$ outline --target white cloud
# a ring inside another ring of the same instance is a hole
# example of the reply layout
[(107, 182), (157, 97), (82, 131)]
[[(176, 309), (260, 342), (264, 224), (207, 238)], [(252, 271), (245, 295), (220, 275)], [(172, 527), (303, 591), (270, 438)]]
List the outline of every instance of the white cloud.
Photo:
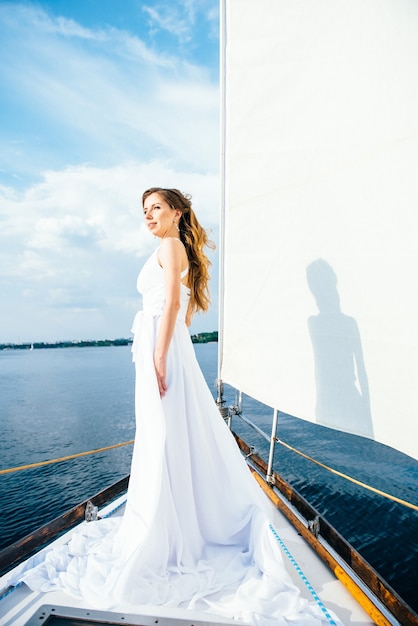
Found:
[[(37, 116), (37, 136), (32, 138), (33, 145), (28, 144), (28, 137), (21, 137), (26, 152), (32, 151), (32, 163), (36, 163), (36, 153), (49, 150), (57, 151), (56, 140), (61, 140), (63, 149), (60, 155), (70, 152), (68, 164), (77, 160), (112, 164), (132, 158), (173, 158), (185, 165), (213, 170), (217, 169), (218, 115), (218, 86), (209, 77), (208, 70), (174, 55), (155, 52), (136, 36), (114, 28), (96, 31), (80, 28), (73, 22), (51, 18), (41, 11), (17, 4), (14, 8), (0, 5), (0, 20), (2, 24), (3, 60), (0, 64), (0, 78), (8, 87), (7, 98), (17, 97), (23, 124), (27, 115)], [(7, 145), (2, 168), (20, 174), (15, 145)], [(23, 159), (27, 168), (29, 160)]]
[[(69, 324), (68, 316), (79, 317), (89, 336), (100, 336), (104, 331), (98, 320), (104, 318), (115, 327), (114, 336), (127, 335), (134, 311), (139, 307), (139, 300), (135, 292), (135, 274), (156, 243), (144, 227), (141, 201), (142, 191), (151, 186), (175, 186), (193, 195), (193, 205), (203, 226), (214, 230), (216, 235), (218, 216), (218, 180), (216, 174), (203, 174), (180, 171), (163, 162), (152, 161), (148, 163), (129, 163), (111, 168), (99, 168), (86, 165), (45, 173), (43, 181), (18, 194), (7, 188), (0, 189), (0, 259), (2, 288), (13, 283), (13, 298), (8, 299), (0, 312), (0, 341), (10, 340), (10, 332), (16, 337), (15, 321), (19, 320), (19, 337), (25, 327), (28, 338), (33, 339), (34, 330), (30, 326), (33, 306), (43, 311), (43, 322), (38, 321), (38, 339), (53, 338), (49, 334), (51, 327), (62, 338), (68, 336), (64, 327), (60, 328), (56, 310), (60, 310), (59, 318)], [(79, 314), (84, 309), (86, 314), (83, 320)], [(84, 336), (81, 329), (76, 336)]]
[(144, 6), (143, 10), (149, 15), (150, 21), (149, 21), (151, 29), (155, 29), (155, 33), (159, 29), (165, 30), (171, 34), (176, 36), (180, 43), (184, 43), (190, 41), (191, 37), (190, 32), (190, 25), (189, 20), (181, 19), (177, 7), (170, 5), (156, 7)]
[(189, 44), (193, 46), (195, 42), (193, 41), (196, 36), (201, 37), (202, 33), (199, 27), (199, 18), (203, 17), (204, 31), (204, 37), (208, 36), (214, 39), (219, 39), (219, 3), (215, 3), (211, 0), (184, 0), (175, 2), (160, 2), (152, 6), (146, 5), (142, 6), (143, 11), (148, 15), (148, 23), (151, 35), (157, 37), (160, 32), (164, 32), (168, 33), (177, 40), (179, 45), (184, 47)]
[[(218, 86), (209, 69), (156, 44), (151, 46), (135, 34), (112, 27), (87, 28), (73, 20), (50, 16), (38, 4), (0, 4), (0, 37), (2, 41), (0, 80), (4, 87), (0, 113), (0, 138), (3, 148), (0, 155), (0, 179), (8, 183), (0, 187), (0, 287), (3, 303), (0, 313), (0, 341), (64, 339), (128, 335), (133, 314), (140, 304), (135, 287), (136, 275), (144, 259), (156, 244), (143, 227), (141, 193), (150, 186), (176, 187), (193, 195), (194, 206), (202, 225), (213, 228), (216, 239), (218, 213)], [(196, 3), (186, 0), (177, 16), (161, 5), (156, 8), (167, 29), (177, 26), (182, 37), (188, 37), (196, 17)], [(217, 328), (215, 309), (211, 317), (196, 322), (196, 332)]]
[(209, 26), (210, 31), (210, 37), (218, 41), (219, 35), (219, 31), (220, 9), (220, 3), (216, 3), (215, 5), (211, 5), (207, 10), (206, 15), (207, 22)]
[(105, 37), (104, 31), (93, 31), (78, 24), (73, 20), (64, 18), (59, 16), (56, 18), (51, 18), (43, 11), (35, 7), (32, 9), (26, 6), (26, 10), (29, 14), (34, 28), (40, 28), (46, 32), (61, 35), (68, 37), (75, 37), (83, 39), (97, 40), (104, 39)]

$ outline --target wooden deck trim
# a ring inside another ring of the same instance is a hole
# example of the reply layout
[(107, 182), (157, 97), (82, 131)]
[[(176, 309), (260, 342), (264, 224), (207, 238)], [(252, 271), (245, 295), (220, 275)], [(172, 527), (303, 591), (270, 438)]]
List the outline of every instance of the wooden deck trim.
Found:
[(100, 507), (110, 502), (127, 489), (130, 476), (126, 476), (120, 480), (92, 497), (59, 516), (25, 537), (0, 551), (0, 577), (13, 568), (38, 552), (43, 548), (83, 520), (85, 516), (85, 510), (87, 502), (90, 501), (96, 506)]
[[(313, 507), (288, 483), (274, 471), (275, 487), (293, 507), (297, 510), (307, 523), (317, 518), (319, 522), (319, 534), (327, 543), (370, 590), (373, 594), (401, 624), (407, 624), (411, 626), (418, 626), (418, 615), (354, 548), (339, 534), (337, 530), (322, 517), (317, 510)], [(282, 512), (318, 555), (342, 582), (378, 626), (386, 626), (390, 623), (359, 587), (353, 579), (349, 579), (349, 575), (326, 549), (324, 546), (291, 509), (278, 497), (273, 488), (269, 485), (255, 471), (255, 476), (261, 478), (263, 484), (257, 479), (277, 508)], [(267, 474), (267, 464), (254, 452), (251, 456), (251, 463), (264, 478)], [(232, 433), (244, 455), (250, 455), (251, 449), (236, 433)]]

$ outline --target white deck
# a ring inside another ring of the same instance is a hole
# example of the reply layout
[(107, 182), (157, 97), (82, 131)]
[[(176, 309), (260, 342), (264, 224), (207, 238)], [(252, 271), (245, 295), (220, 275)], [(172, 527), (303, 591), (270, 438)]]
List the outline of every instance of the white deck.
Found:
[[(346, 626), (366, 626), (374, 623), (324, 564), (283, 515), (271, 505), (272, 513), (272, 521), (279, 536), (310, 583), (323, 604)], [(82, 602), (61, 592), (48, 593), (44, 594), (31, 591), (23, 584), (0, 601), (0, 626), (23, 626), (43, 605), (52, 605), (56, 607), (74, 607), (88, 610), (93, 607), (85, 606)], [(172, 618), (180, 620), (177, 624), (194, 624), (198, 626), (209, 626), (209, 624), (238, 624), (238, 622), (224, 619), (204, 613), (198, 613), (182, 609), (145, 606), (140, 614), (145, 618), (136, 623), (146, 624), (146, 616), (159, 619), (159, 626), (164, 626), (165, 619)], [(283, 550), (283, 558), (285, 566), (293, 580), (300, 590), (302, 596), (312, 602), (316, 601), (289, 558)], [(124, 495), (115, 502), (100, 511), (102, 516), (110, 513), (116, 506), (124, 501)], [(122, 623), (135, 623), (135, 617), (127, 613), (122, 616), (118, 613)], [(0, 589), (3, 589), (10, 574), (0, 578)], [(68, 535), (64, 535), (56, 541), (62, 543), (68, 539)], [(115, 515), (120, 514), (123, 509), (119, 508)], [(150, 619), (149, 623), (156, 623)]]
[[(299, 534), (283, 514), (272, 506), (273, 522), (276, 530), (283, 542), (325, 606), (346, 626), (361, 626), (374, 624), (370, 617), (350, 594), (344, 586), (334, 575), (313, 550)], [(286, 567), (295, 585), (301, 590), (301, 595), (309, 601), (313, 601), (311, 593), (283, 550), (283, 559)]]

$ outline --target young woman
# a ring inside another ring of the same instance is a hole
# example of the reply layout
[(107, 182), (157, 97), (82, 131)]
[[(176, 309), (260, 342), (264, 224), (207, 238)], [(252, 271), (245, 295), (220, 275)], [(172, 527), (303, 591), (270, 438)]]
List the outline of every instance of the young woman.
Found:
[(143, 309), (135, 316), (133, 353), (136, 369), (135, 397), (137, 429), (126, 508), (121, 520), (102, 520), (91, 523), (66, 546), (47, 555), (46, 561), (22, 577), (29, 586), (42, 590), (61, 588), (84, 598), (98, 607), (134, 612), (145, 605), (168, 605), (205, 611), (256, 625), (287, 624), (313, 626), (328, 622), (320, 609), (303, 601), (285, 570), (277, 542), (271, 530), (265, 508), (265, 497), (252, 477), (230, 432), (219, 413), (196, 360), (188, 329), (194, 312), (208, 309), (208, 260), (203, 249), (210, 243), (193, 210), (189, 197), (174, 189), (151, 188), (143, 194), (144, 217), (149, 231), (159, 239), (159, 245), (143, 267), (138, 278), (138, 288), (143, 298)]

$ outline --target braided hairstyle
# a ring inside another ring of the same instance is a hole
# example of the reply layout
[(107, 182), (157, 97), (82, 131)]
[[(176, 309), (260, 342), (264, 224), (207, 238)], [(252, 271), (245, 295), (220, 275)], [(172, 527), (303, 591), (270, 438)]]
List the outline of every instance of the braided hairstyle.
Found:
[(206, 312), (210, 305), (209, 282), (210, 278), (209, 271), (210, 262), (204, 251), (204, 247), (215, 248), (214, 243), (208, 239), (207, 233), (200, 224), (192, 208), (191, 196), (183, 193), (176, 189), (167, 189), (154, 187), (143, 192), (142, 203), (144, 205), (146, 198), (153, 193), (158, 193), (169, 205), (174, 210), (181, 210), (181, 215), (178, 226), (180, 238), (185, 247), (189, 263), (188, 281), (190, 290), (190, 299), (189, 310), (191, 314), (201, 311)]

